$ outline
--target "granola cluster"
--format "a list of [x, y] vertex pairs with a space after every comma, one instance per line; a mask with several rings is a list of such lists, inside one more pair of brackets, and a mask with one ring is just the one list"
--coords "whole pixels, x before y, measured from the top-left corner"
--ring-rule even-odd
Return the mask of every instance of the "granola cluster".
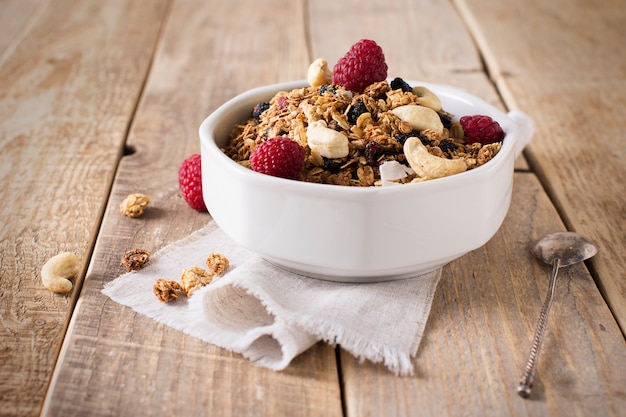
[[126, 267], [127, 271], [134, 271], [142, 269], [150, 260], [151, 254], [148, 250], [139, 248], [133, 248], [125, 253], [121, 261], [121, 264]]
[[[338, 85], [328, 84], [278, 92], [268, 103], [260, 103], [259, 107], [265, 110], [234, 127], [228, 145], [221, 149], [233, 160], [250, 169], [249, 157], [256, 147], [268, 139], [279, 136], [287, 137], [299, 143], [306, 151], [304, 168], [297, 179], [302, 181], [336, 185], [369, 187], [382, 185], [380, 167], [386, 162], [396, 162], [410, 168], [403, 148], [407, 138], [417, 137], [431, 155], [446, 159], [459, 159], [465, 162], [463, 170], [475, 168], [490, 161], [501, 148], [501, 142], [484, 145], [480, 143], [469, 144], [461, 126], [452, 116], [443, 109], [430, 105], [429, 99], [439, 100], [433, 93], [422, 87], [410, 89], [392, 88], [393, 82], [381, 81], [370, 85], [361, 92], [353, 92]], [[332, 150], [325, 155], [312, 145], [311, 137], [314, 126], [340, 133], [347, 138], [347, 151], [339, 156], [333, 155]], [[418, 107], [427, 110], [439, 120], [429, 121], [424, 124], [415, 123], [400, 110], [413, 110]], [[407, 176], [393, 180], [400, 183], [416, 182], [434, 178], [407, 168]]]
[[197, 266], [193, 266], [182, 271], [179, 281], [169, 280], [162, 278], [158, 278], [153, 287], [153, 292], [160, 301], [165, 302], [169, 302], [178, 299], [181, 293], [190, 298], [196, 290], [206, 285], [210, 284], [215, 277], [223, 274], [229, 268], [229, 261], [227, 257], [222, 254], [212, 253], [206, 259], [206, 269]]
[[146, 195], [138, 193], [134, 193], [128, 195], [120, 205], [120, 212], [125, 215], [129, 217], [134, 218], [139, 217], [143, 215], [145, 210], [150, 202], [150, 197]]

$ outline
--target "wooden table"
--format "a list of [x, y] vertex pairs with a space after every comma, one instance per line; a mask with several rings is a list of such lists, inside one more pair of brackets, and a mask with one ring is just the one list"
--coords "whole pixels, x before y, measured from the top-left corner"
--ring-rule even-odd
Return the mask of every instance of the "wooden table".
[[[0, 0], [0, 320], [0, 413], [4, 416], [165, 416], [169, 415], [280, 416], [623, 416], [626, 409], [626, 237], [625, 146], [626, 94], [626, 9], [620, 0], [579, 1], [501, 0], [416, 1], [190, 0]], [[321, 343], [300, 356], [284, 372], [271, 372], [229, 352], [187, 336], [117, 304], [100, 293], [102, 286], [122, 273], [121, 255], [133, 246], [156, 250], [207, 224], [211, 216], [192, 211], [181, 198], [177, 182], [177, 167], [189, 154], [199, 152], [198, 124], [219, 105], [245, 89], [265, 84], [304, 78], [310, 61], [321, 56], [333, 64], [358, 38], [373, 38], [384, 48], [391, 76], [455, 85], [506, 109], [520, 109], [535, 119], [536, 136], [516, 165], [513, 203], [501, 230], [484, 246], [445, 266], [415, 366], [415, 377], [395, 377], [382, 366], [359, 362], [343, 350]], [[600, 251], [591, 261], [563, 270], [537, 372], [534, 398], [525, 401], [514, 393], [548, 283], [549, 268], [530, 257], [527, 244], [543, 234], [567, 229], [583, 233], [596, 242]], [[83, 264], [72, 295], [56, 295], [43, 288], [39, 272], [47, 259], [64, 250], [80, 256]], [[124, 196], [137, 191], [152, 196], [151, 209], [140, 219], [123, 218], [117, 209]]]

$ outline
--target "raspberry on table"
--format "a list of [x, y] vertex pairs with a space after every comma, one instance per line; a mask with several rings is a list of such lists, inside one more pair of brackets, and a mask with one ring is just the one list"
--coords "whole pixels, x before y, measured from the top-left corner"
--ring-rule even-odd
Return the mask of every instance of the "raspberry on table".
[[199, 212], [207, 211], [207, 209], [203, 199], [202, 192], [201, 158], [200, 154], [193, 154], [183, 161], [179, 169], [179, 186], [184, 199], [190, 207]]
[[265, 174], [288, 179], [297, 179], [304, 166], [305, 157], [306, 153], [305, 149], [296, 142], [286, 137], [274, 137], [260, 144], [251, 154], [249, 159], [251, 167], [254, 171]]
[[363, 39], [353, 45], [343, 57], [338, 60], [333, 69], [333, 83], [341, 85], [350, 90], [357, 91], [363, 91], [365, 87], [373, 83], [386, 80], [388, 67], [381, 47], [374, 40]]
[[469, 116], [464, 116], [460, 118], [459, 122], [463, 128], [470, 144], [478, 142], [484, 145], [501, 141], [504, 139], [505, 134], [499, 123], [488, 116], [484, 115], [473, 115]]

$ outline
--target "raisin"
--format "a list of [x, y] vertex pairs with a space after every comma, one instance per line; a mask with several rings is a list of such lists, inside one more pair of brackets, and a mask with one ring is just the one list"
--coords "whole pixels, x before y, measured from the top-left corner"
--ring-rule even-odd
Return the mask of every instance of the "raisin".
[[364, 151], [365, 156], [367, 161], [369, 165], [375, 165], [379, 156], [385, 151], [382, 145], [375, 141], [369, 141], [366, 145]]
[[336, 120], [333, 119], [328, 122], [327, 127], [336, 131], [340, 131], [344, 130], [342, 128]]
[[400, 89], [404, 92], [412, 92], [412, 87], [401, 78], [400, 77], [396, 77], [390, 82], [390, 86], [392, 90], [395, 90]]

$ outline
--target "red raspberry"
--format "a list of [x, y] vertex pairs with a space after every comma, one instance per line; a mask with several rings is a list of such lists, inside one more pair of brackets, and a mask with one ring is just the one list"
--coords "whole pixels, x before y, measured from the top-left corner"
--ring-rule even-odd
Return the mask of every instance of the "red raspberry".
[[304, 166], [305, 155], [306, 153], [305, 149], [296, 142], [286, 137], [276, 137], [267, 140], [255, 148], [249, 158], [252, 169], [257, 172], [278, 177], [293, 179], [297, 178]]
[[460, 118], [460, 123], [464, 130], [470, 144], [478, 142], [484, 145], [500, 141], [504, 138], [505, 134], [498, 122], [488, 116], [482, 115], [474, 115], [470, 116], [464, 116]]
[[203, 200], [202, 191], [201, 160], [200, 154], [194, 154], [184, 160], [179, 169], [179, 186], [182, 193], [183, 197], [190, 207], [200, 212], [203, 212], [207, 210], [206, 206]]
[[355, 91], [363, 91], [365, 87], [373, 83], [385, 80], [387, 76], [387, 69], [388, 69], [382, 49], [373, 40], [362, 39], [351, 47], [347, 53], [336, 63], [333, 69], [333, 83], [342, 85], [347, 89]]

